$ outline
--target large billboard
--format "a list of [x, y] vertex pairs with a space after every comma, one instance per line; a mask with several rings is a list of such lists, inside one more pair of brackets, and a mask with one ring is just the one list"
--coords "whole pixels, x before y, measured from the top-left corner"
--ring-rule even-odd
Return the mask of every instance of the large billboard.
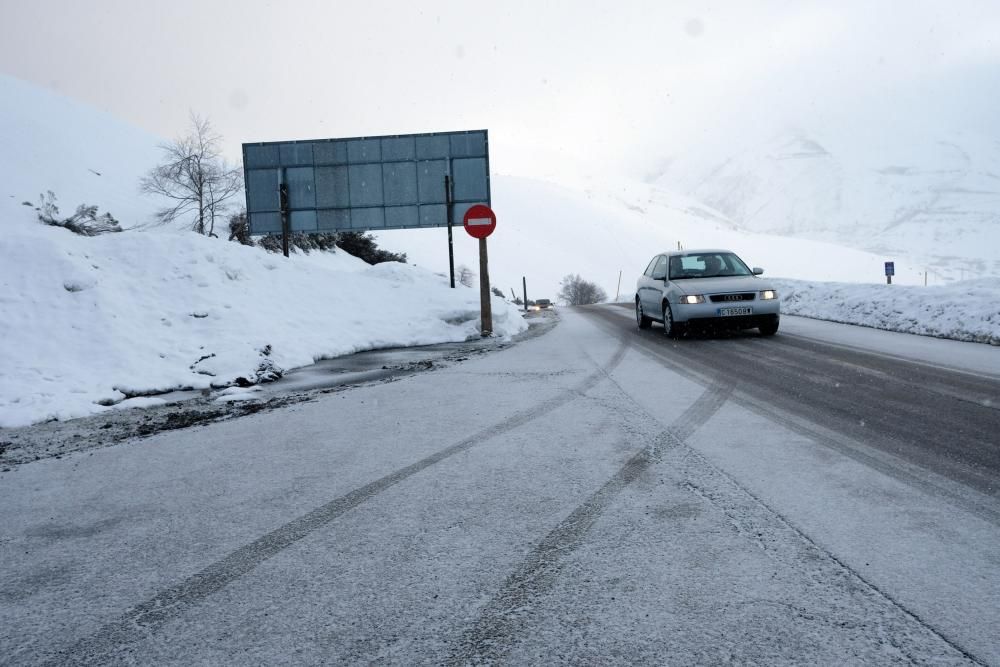
[[318, 232], [402, 229], [446, 226], [448, 222], [445, 177], [449, 178], [452, 189], [452, 223], [461, 225], [465, 212], [475, 204], [491, 204], [487, 130], [352, 138], [242, 144], [249, 226], [252, 234], [281, 234], [282, 186], [287, 190], [286, 207], [291, 232]]

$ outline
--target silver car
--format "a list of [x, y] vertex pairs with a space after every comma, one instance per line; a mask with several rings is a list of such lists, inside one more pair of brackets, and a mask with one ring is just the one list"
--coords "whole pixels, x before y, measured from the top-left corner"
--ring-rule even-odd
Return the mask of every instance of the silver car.
[[637, 283], [635, 306], [637, 325], [642, 329], [649, 328], [653, 320], [662, 322], [667, 335], [674, 337], [693, 327], [739, 329], [758, 328], [763, 336], [772, 336], [778, 331], [780, 313], [777, 291], [765, 281], [757, 277], [764, 271], [756, 267], [751, 270], [738, 256], [727, 250], [709, 249], [664, 252], [654, 257]]

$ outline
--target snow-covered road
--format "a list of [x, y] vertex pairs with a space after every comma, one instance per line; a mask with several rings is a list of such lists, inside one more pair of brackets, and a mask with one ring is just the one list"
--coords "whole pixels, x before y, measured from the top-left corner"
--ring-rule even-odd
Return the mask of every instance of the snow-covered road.
[[[442, 370], [326, 395], [273, 411], [16, 467], [0, 477], [5, 518], [0, 527], [0, 644], [11, 662], [196, 664], [299, 663], [716, 664], [726, 662], [999, 664], [1000, 578], [997, 494], [985, 493], [782, 410], [755, 405], [745, 386], [692, 365], [661, 337], [639, 335], [620, 308], [561, 312], [562, 322], [547, 334]], [[891, 474], [896, 462], [908, 475]]]

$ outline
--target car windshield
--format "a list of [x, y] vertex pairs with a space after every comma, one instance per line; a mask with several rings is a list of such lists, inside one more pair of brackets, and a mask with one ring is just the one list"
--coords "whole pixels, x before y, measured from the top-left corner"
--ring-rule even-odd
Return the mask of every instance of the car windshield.
[[752, 275], [752, 272], [742, 260], [733, 253], [723, 252], [716, 253], [694, 253], [683, 255], [676, 255], [670, 258], [669, 275], [670, 280], [700, 278], [745, 276]]

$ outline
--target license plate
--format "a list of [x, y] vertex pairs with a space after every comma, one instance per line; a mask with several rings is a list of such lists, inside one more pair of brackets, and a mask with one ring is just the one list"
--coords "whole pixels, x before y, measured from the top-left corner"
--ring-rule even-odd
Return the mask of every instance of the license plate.
[[743, 316], [752, 314], [752, 307], [728, 307], [718, 309], [718, 314], [721, 316]]

